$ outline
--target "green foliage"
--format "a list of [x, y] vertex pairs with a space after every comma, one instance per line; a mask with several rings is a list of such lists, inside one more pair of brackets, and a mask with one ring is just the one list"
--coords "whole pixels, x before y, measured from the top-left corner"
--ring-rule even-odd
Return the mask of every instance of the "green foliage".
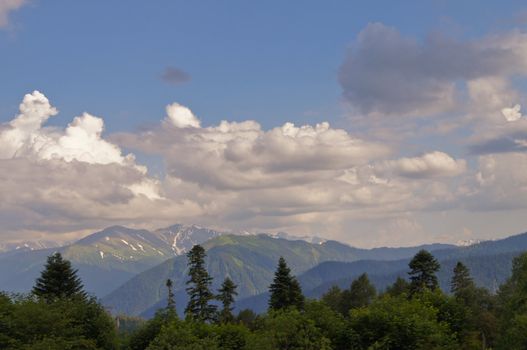
[[456, 349], [456, 343], [446, 323], [438, 321], [438, 310], [431, 305], [423, 303], [416, 298], [410, 299], [403, 297], [396, 297], [384, 296], [366, 308], [353, 309], [350, 313], [350, 341], [353, 349]]
[[246, 346], [249, 335], [249, 330], [243, 326], [230, 324], [216, 325], [197, 322], [191, 320], [183, 321], [176, 320], [162, 327], [158, 335], [147, 348], [149, 350], [169, 350], [173, 349], [204, 350], [239, 350], [248, 349]]
[[409, 293], [410, 289], [410, 285], [406, 280], [399, 276], [393, 284], [386, 289], [386, 293], [391, 296], [394, 297], [401, 296], [401, 295]]
[[48, 257], [45, 267], [37, 281], [33, 289], [33, 294], [39, 298], [51, 302], [59, 299], [70, 298], [86, 298], [86, 293], [84, 292], [82, 283], [77, 275], [77, 271], [72, 268], [71, 263], [67, 260], [63, 259], [61, 254], [58, 252]]
[[234, 319], [232, 312], [233, 311], [234, 297], [238, 294], [236, 290], [237, 287], [231, 279], [227, 277], [224, 281], [221, 287], [218, 291], [217, 299], [222, 303], [223, 307], [219, 315], [219, 321], [222, 323], [228, 323], [233, 321]]
[[331, 350], [330, 340], [324, 336], [321, 330], [316, 327], [315, 322], [295, 308], [290, 308], [271, 311], [264, 317], [260, 321], [259, 326], [249, 341], [248, 349], [258, 349], [273, 350], [277, 349], [306, 350]]
[[513, 262], [512, 275], [508, 281], [500, 288], [498, 296], [499, 310], [499, 315], [501, 323], [499, 340], [498, 338], [496, 349], [507, 349], [514, 350], [527, 348], [527, 252], [515, 258]]
[[352, 283], [349, 290], [343, 291], [342, 296], [341, 307], [340, 305], [341, 311], [344, 315], [348, 314], [350, 309], [357, 308], [369, 305], [373, 299], [376, 295], [376, 291], [375, 288], [368, 279], [367, 274], [362, 274], [356, 279]]
[[177, 316], [169, 310], [164, 309], [158, 311], [154, 317], [143, 324], [129, 336], [126, 342], [126, 348], [132, 350], [143, 350], [147, 348], [150, 344], [158, 335], [163, 327], [166, 326], [172, 322], [177, 321]]
[[269, 288], [270, 293], [269, 308], [273, 310], [277, 310], [291, 307], [295, 307], [300, 310], [303, 309], [304, 303], [304, 297], [302, 293], [300, 285], [294, 276], [292, 276], [284, 258], [280, 257], [273, 281]]
[[451, 292], [455, 295], [459, 297], [466, 293], [471, 291], [475, 286], [470, 274], [469, 270], [462, 262], [458, 262], [453, 270], [454, 274], [451, 281]]
[[168, 293], [167, 300], [167, 311], [173, 313], [175, 317], [176, 316], [177, 316], [176, 306], [175, 297], [173, 291], [173, 284], [171, 279], [167, 279], [166, 284], [167, 289]]
[[434, 290], [439, 286], [436, 274], [440, 268], [439, 264], [432, 254], [425, 250], [420, 250], [409, 263], [410, 271], [409, 273], [411, 282], [410, 285], [410, 294], [413, 295], [422, 292], [427, 289]]
[[209, 290], [212, 283], [212, 279], [205, 268], [205, 262], [204, 260], [206, 256], [204, 248], [200, 245], [196, 245], [187, 253], [189, 272], [188, 270], [189, 279], [187, 282], [188, 287], [186, 289], [189, 296], [189, 301], [184, 313], [189, 317], [199, 321], [207, 322], [208, 321], [214, 321], [216, 317], [216, 306], [209, 303], [214, 299], [214, 294]]
[[253, 329], [256, 321], [257, 317], [256, 313], [250, 309], [244, 309], [239, 312], [235, 320], [239, 324], [241, 324], [245, 326], [250, 329]]
[[117, 348], [117, 338], [114, 321], [98, 303], [93, 299], [70, 298], [57, 300], [52, 303], [30, 297], [23, 297], [9, 298], [4, 295], [0, 298], [1, 310], [0, 326], [2, 330], [0, 337], [0, 348], [5, 349], [100, 349], [110, 350]]

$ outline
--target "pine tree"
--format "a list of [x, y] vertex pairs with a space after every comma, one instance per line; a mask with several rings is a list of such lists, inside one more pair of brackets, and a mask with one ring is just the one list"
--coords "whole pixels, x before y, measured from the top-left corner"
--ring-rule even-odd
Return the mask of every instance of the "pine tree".
[[218, 291], [217, 299], [222, 303], [223, 307], [221, 311], [219, 316], [220, 318], [220, 322], [225, 323], [233, 322], [234, 318], [232, 311], [233, 311], [234, 297], [238, 295], [237, 290], [236, 292], [237, 287], [231, 279], [227, 277], [224, 281], [221, 287]]
[[295, 277], [291, 276], [290, 271], [284, 258], [280, 257], [277, 269], [272, 283], [269, 288], [270, 291], [269, 308], [275, 310], [287, 308], [292, 306], [302, 310], [304, 306], [304, 297], [299, 284]]
[[167, 311], [175, 315], [176, 313], [176, 308], [175, 297], [173, 291], [173, 283], [171, 279], [167, 279], [166, 284], [167, 290], [168, 288], [167, 307]]
[[216, 306], [209, 303], [215, 298], [213, 294], [210, 290], [212, 280], [205, 268], [205, 264], [204, 260], [206, 256], [204, 248], [199, 245], [195, 245], [187, 254], [189, 270], [188, 274], [190, 278], [186, 283], [188, 286], [186, 290], [189, 296], [189, 301], [185, 310], [185, 314], [189, 317], [202, 322], [213, 321], [216, 317]]
[[68, 298], [79, 298], [85, 300], [87, 296], [83, 289], [82, 283], [80, 279], [77, 275], [77, 270], [73, 269], [70, 262], [67, 260], [63, 259], [61, 254], [58, 252], [48, 257], [44, 269], [41, 273], [41, 276], [37, 279], [32, 291], [38, 298], [51, 302], [56, 300]]
[[409, 264], [411, 270], [409, 273], [411, 282], [410, 285], [410, 294], [413, 295], [421, 292], [426, 289], [430, 290], [434, 290], [438, 288], [438, 280], [435, 274], [440, 268], [440, 265], [432, 254], [425, 250], [421, 250], [412, 259]]
[[469, 269], [461, 262], [458, 262], [453, 270], [454, 274], [451, 281], [451, 291], [454, 295], [459, 296], [470, 290], [475, 287], [474, 283], [470, 275]]

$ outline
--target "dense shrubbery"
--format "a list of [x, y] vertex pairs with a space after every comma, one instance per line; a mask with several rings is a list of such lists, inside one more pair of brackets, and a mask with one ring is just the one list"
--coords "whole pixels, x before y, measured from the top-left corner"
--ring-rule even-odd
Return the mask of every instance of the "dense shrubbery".
[[[179, 319], [175, 311], [173, 296], [170, 292], [167, 306], [148, 321], [122, 316], [115, 321], [96, 301], [85, 296], [74, 271], [58, 258], [51, 259], [39, 283], [39, 291], [29, 296], [10, 296], [0, 293], [0, 349], [99, 349], [150, 350], [189, 349], [257, 350], [292, 349], [304, 350], [343, 349], [504, 349], [527, 349], [527, 253], [515, 259], [511, 278], [501, 287], [497, 295], [492, 295], [486, 290], [475, 286], [466, 267], [460, 263], [454, 269], [450, 296], [437, 287], [435, 272], [438, 268], [437, 262], [429, 253], [419, 252], [410, 263], [410, 283], [401, 278], [379, 295], [366, 275], [361, 275], [347, 289], [331, 288], [320, 301], [304, 300], [298, 283], [281, 258], [271, 289], [269, 312], [258, 316], [249, 310], [244, 310], [236, 316], [231, 314], [236, 288], [233, 282], [227, 279], [216, 297], [224, 307], [217, 311], [208, 306], [214, 293], [209, 290], [210, 280], [200, 261], [206, 257], [201, 250], [195, 250], [192, 273], [188, 290], [194, 297], [184, 320]], [[67, 274], [56, 274], [51, 271], [57, 266]], [[70, 290], [66, 294], [60, 285]]]

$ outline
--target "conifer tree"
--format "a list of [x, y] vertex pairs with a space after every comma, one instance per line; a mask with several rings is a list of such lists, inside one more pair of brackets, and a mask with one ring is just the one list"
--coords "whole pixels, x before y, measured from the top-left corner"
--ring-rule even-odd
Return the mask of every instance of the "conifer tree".
[[186, 290], [189, 296], [189, 301], [185, 310], [185, 314], [189, 317], [202, 322], [213, 321], [216, 317], [216, 305], [209, 304], [214, 298], [213, 293], [209, 290], [212, 283], [212, 279], [205, 268], [205, 262], [204, 260], [206, 256], [204, 248], [199, 245], [196, 245], [187, 253], [189, 272], [188, 271], [189, 279], [186, 283], [188, 286]]
[[176, 308], [175, 297], [173, 291], [173, 283], [171, 279], [167, 279], [166, 284], [167, 290], [168, 288], [167, 306], [167, 310], [175, 315], [176, 313]]
[[284, 258], [280, 257], [278, 265], [273, 282], [270, 286], [269, 291], [270, 291], [269, 308], [275, 310], [291, 307], [295, 307], [301, 310], [304, 306], [304, 297], [302, 293], [300, 285], [295, 277], [291, 276], [289, 267], [288, 267]]
[[421, 292], [426, 289], [430, 290], [434, 290], [438, 288], [438, 280], [435, 274], [440, 269], [440, 265], [432, 254], [425, 250], [420, 250], [412, 259], [409, 264], [411, 270], [409, 273], [411, 282], [410, 285], [410, 294], [413, 295]]
[[451, 281], [451, 291], [454, 295], [459, 296], [464, 293], [475, 287], [474, 283], [470, 275], [469, 269], [461, 262], [458, 262], [453, 270], [454, 274]]
[[41, 273], [41, 276], [37, 279], [32, 291], [37, 297], [46, 301], [50, 302], [61, 299], [70, 298], [74, 298], [86, 299], [87, 296], [83, 289], [82, 283], [80, 279], [77, 275], [77, 270], [73, 269], [70, 262], [67, 260], [63, 259], [61, 254], [58, 252], [48, 257], [44, 269]]
[[227, 277], [224, 281], [221, 287], [218, 291], [217, 299], [221, 302], [223, 307], [221, 311], [219, 316], [220, 322], [225, 323], [232, 322], [234, 318], [233, 313], [232, 315], [234, 301], [234, 297], [239, 294], [236, 292], [237, 287], [231, 279]]

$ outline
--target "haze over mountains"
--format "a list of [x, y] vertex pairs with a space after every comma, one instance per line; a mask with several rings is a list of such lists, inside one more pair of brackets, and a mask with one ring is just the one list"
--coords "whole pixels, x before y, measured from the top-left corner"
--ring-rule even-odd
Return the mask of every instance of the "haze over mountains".
[[149, 316], [166, 302], [165, 279], [172, 278], [180, 312], [186, 303], [185, 283], [187, 278], [186, 258], [185, 254], [194, 244], [202, 244], [207, 251], [207, 268], [214, 280], [213, 288], [217, 288], [225, 277], [229, 277], [239, 286], [237, 308], [250, 307], [256, 311], [264, 311], [267, 301], [267, 290], [270, 283], [279, 257], [283, 256], [299, 279], [305, 294], [310, 297], [319, 297], [334, 284], [345, 288], [360, 274], [366, 272], [378, 289], [383, 289], [399, 276], [406, 277], [408, 260], [420, 249], [426, 249], [432, 252], [443, 265], [439, 277], [442, 287], [447, 290], [452, 268], [457, 261], [461, 260], [471, 269], [476, 283], [492, 290], [509, 276], [512, 258], [522, 251], [527, 250], [527, 233], [505, 239], [458, 246], [443, 244], [435, 244], [412, 247], [360, 249], [335, 241], [328, 241], [318, 237], [296, 237], [286, 233], [268, 234], [255, 234], [222, 232], [194, 225], [177, 225], [151, 231], [114, 226], [92, 234], [74, 243], [59, 247], [53, 246], [53, 242], [40, 245], [20, 245], [6, 246], [0, 254], [0, 290], [15, 292], [28, 292], [42, 269], [47, 256], [59, 250], [78, 270], [87, 290], [98, 297], [115, 313]]

